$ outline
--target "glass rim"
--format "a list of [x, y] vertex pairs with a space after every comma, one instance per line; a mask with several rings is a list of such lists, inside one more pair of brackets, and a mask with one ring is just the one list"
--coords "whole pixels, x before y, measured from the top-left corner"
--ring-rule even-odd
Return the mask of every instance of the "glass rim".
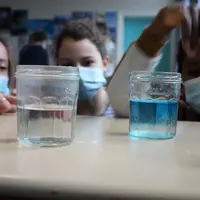
[[79, 79], [79, 71], [78, 67], [74, 67], [70, 66], [68, 67], [64, 66], [48, 65], [17, 65], [17, 69], [15, 73], [15, 76], [16, 78], [21, 76], [28, 77], [41, 77], [41, 76], [57, 78], [64, 77], [68, 77], [75, 78]]
[[182, 77], [181, 73], [175, 72], [159, 72], [143, 71], [132, 71], [130, 74], [129, 80], [131, 81], [131, 80], [135, 81], [132, 79], [137, 79], [137, 81], [150, 81], [152, 80], [164, 82], [180, 82], [182, 81]]
[[159, 72], [145, 71], [134, 71], [130, 72], [130, 75], [137, 74], [144, 74], [147, 75], [145, 74], [150, 75], [176, 75], [181, 76], [181, 73], [177, 72]]

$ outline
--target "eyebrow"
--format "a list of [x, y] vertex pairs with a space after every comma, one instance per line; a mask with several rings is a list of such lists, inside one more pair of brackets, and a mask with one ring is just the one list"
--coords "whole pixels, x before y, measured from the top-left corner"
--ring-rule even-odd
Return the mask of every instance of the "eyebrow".
[[86, 56], [82, 58], [82, 60], [93, 59], [95, 58], [91, 56]]
[[68, 58], [60, 57], [59, 60], [70, 61], [72, 61], [72, 59]]

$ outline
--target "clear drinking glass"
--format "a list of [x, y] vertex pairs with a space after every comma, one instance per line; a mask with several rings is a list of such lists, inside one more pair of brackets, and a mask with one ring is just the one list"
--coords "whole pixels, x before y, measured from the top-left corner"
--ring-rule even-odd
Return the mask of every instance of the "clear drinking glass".
[[176, 133], [177, 120], [178, 110], [178, 104], [180, 96], [181, 80], [181, 74], [177, 73], [169, 72], [132, 72], [130, 76], [129, 89], [130, 112], [129, 123], [129, 132], [130, 136], [137, 139], [141, 138], [152, 139], [166, 139], [173, 138]]
[[73, 139], [74, 125], [76, 118], [76, 113], [79, 84], [79, 72], [78, 68], [71, 67], [51, 66], [18, 66], [16, 74], [17, 88], [17, 115], [18, 135], [18, 139], [21, 144], [32, 146], [58, 146], [67, 145], [71, 143]]

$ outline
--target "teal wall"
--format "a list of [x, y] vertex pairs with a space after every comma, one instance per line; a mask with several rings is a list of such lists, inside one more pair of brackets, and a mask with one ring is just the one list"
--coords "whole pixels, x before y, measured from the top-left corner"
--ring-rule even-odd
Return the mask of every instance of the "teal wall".
[[[134, 17], [126, 17], [124, 20], [124, 52], [125, 52], [131, 43], [139, 37], [142, 32], [144, 28], [152, 22], [153, 18], [149, 17], [142, 18]], [[162, 59], [159, 65], [157, 66], [156, 71], [169, 71], [171, 70], [170, 63], [170, 42], [168, 42], [162, 51], [163, 55]]]

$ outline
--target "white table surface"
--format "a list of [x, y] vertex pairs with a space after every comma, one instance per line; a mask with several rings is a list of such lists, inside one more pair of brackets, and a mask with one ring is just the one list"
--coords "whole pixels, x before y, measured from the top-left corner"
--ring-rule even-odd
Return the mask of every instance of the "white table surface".
[[128, 119], [113, 119], [90, 117], [78, 117], [76, 127], [76, 137], [73, 143], [69, 146], [58, 148], [33, 148], [21, 147], [16, 141], [17, 136], [16, 121], [16, 116], [0, 116], [0, 190], [11, 187], [28, 189], [50, 195], [53, 194], [66, 194], [68, 191], [78, 193], [111, 195], [133, 197], [137, 196], [142, 197], [157, 197], [195, 199], [200, 199], [200, 123], [184, 122], [179, 122], [178, 125], [176, 138], [171, 140], [155, 141], [151, 140], [135, 141], [131, 140], [128, 136]]

